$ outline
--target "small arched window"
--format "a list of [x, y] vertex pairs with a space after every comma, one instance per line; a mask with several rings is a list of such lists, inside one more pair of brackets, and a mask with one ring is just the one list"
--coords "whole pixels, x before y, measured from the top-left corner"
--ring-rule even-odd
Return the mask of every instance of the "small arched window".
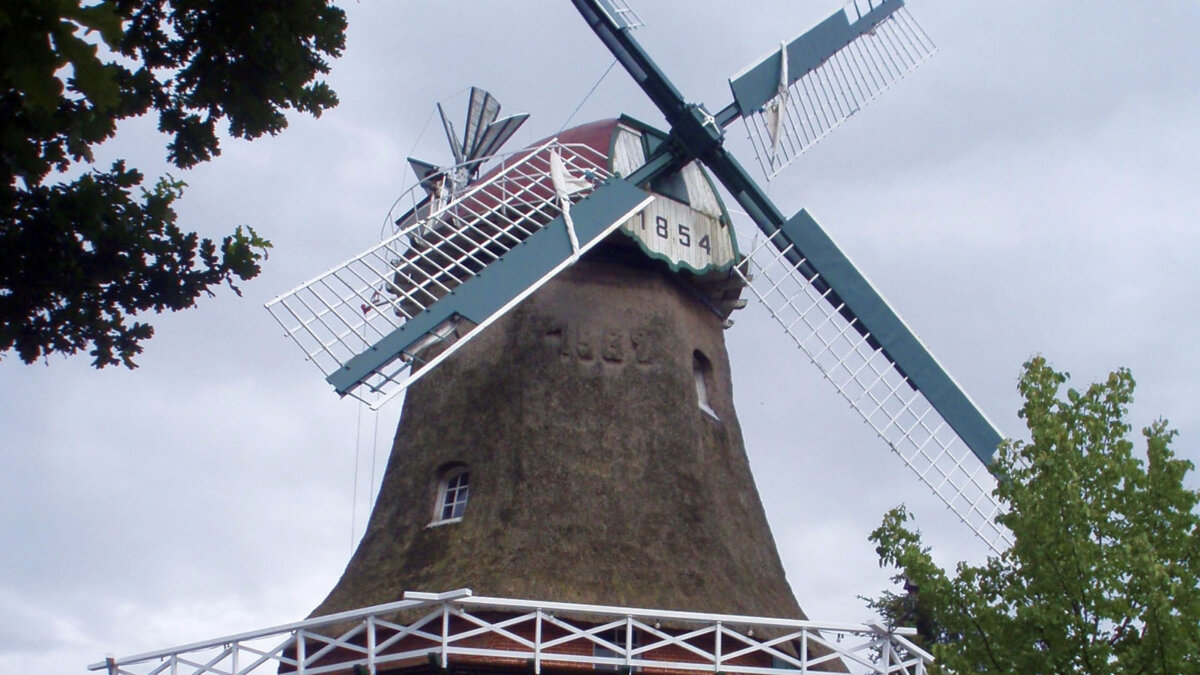
[[698, 406], [701, 410], [715, 419], [720, 419], [711, 406], [709, 399], [709, 391], [711, 387], [712, 373], [712, 365], [702, 352], [695, 350], [693, 362], [694, 377]]
[[462, 519], [469, 498], [470, 474], [468, 467], [459, 465], [445, 471], [439, 485], [433, 524], [456, 522]]

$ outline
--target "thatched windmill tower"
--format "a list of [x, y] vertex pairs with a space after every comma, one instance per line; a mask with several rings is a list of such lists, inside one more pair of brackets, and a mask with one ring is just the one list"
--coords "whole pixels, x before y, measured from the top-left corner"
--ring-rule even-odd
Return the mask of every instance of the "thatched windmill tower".
[[[723, 205], [697, 165], [691, 165], [661, 182], [659, 199], [672, 207], [696, 245], [702, 228], [712, 228], [706, 245], [727, 259], [695, 271], [663, 260], [635, 235], [636, 218], [525, 300], [408, 390], [388, 467], [368, 528], [342, 579], [313, 615], [323, 615], [397, 600], [408, 590], [443, 591], [464, 587], [483, 595], [804, 619], [787, 583], [752, 477], [734, 407], [723, 330], [742, 288], [730, 269], [736, 251]], [[593, 123], [557, 135], [560, 144], [593, 149], [611, 171], [645, 162], [640, 153], [650, 129], [627, 119]]]

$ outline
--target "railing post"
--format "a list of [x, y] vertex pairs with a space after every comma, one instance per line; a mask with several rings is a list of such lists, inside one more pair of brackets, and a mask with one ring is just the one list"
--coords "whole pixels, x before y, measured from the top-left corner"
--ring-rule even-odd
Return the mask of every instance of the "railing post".
[[805, 629], [802, 633], [801, 646], [801, 673], [808, 674], [808, 642], [809, 630]]
[[534, 659], [534, 671], [535, 675], [540, 675], [541, 661], [542, 633], [543, 616], [542, 609], [538, 607], [535, 614]]
[[231, 675], [239, 675], [239, 665], [238, 661], [239, 649], [239, 643], [235, 641], [230, 645], [231, 653]]
[[448, 655], [447, 651], [448, 647], [449, 617], [449, 603], [443, 603], [441, 608], [442, 614], [442, 630], [441, 653], [441, 667], [444, 669], [448, 668]]
[[627, 615], [626, 618], [626, 630], [624, 650], [625, 654], [625, 665], [628, 673], [632, 673], [632, 646], [633, 642], [632, 638], [633, 632], [632, 617]]
[[375, 616], [371, 615], [367, 617], [367, 630], [368, 652], [367, 658], [368, 662], [368, 670], [371, 675], [375, 675], [376, 671], [376, 656], [377, 642]]
[[303, 675], [306, 671], [305, 663], [307, 658], [305, 639], [305, 633], [304, 629], [299, 629], [296, 634], [297, 638], [297, 675]]
[[717, 621], [715, 624], [715, 638], [714, 653], [715, 657], [714, 666], [714, 672], [720, 672], [722, 663], [722, 648], [723, 626], [721, 621]]

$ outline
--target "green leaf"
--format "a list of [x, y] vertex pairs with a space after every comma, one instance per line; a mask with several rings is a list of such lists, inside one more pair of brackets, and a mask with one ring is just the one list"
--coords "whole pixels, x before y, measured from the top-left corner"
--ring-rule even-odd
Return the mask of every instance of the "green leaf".
[[63, 15], [91, 31], [95, 31], [99, 33], [106, 46], [113, 50], [117, 49], [124, 34], [121, 19], [113, 2], [106, 0], [95, 5], [84, 7], [73, 7], [64, 11]]
[[339, 56], [345, 44], [345, 15], [328, 0], [198, 3], [167, 0], [42, 0], [7, 4], [0, 11], [0, 77], [10, 95], [0, 123], [0, 245], [0, 354], [12, 350], [28, 363], [53, 354], [90, 353], [95, 367], [122, 364], [130, 368], [154, 329], [140, 314], [187, 309], [216, 286], [256, 277], [271, 243], [247, 226], [213, 242], [177, 224], [174, 203], [182, 196], [183, 183], [167, 176], [145, 190], [141, 173], [118, 162], [106, 171], [92, 167], [93, 147], [113, 136], [119, 121], [154, 111], [169, 140], [164, 151], [175, 165], [185, 168], [220, 155], [219, 125], [227, 125], [231, 135], [250, 139], [284, 130], [291, 109], [315, 115], [337, 103], [336, 94], [316, 78], [330, 71], [325, 58]]
[[1126, 418], [1134, 390], [1133, 376], [1123, 368], [1083, 390], [1061, 390], [1068, 378], [1039, 357], [1028, 361], [1018, 387], [1026, 400], [1021, 411], [1033, 442], [1005, 442], [998, 455], [998, 498], [1010, 511], [996, 520], [1012, 530], [1014, 547], [982, 565], [959, 564], [952, 576], [936, 565], [917, 532], [909, 529], [910, 515], [902, 508], [890, 511], [869, 538], [877, 544], [881, 565], [893, 568], [905, 592], [886, 591], [868, 603], [890, 623], [917, 622], [920, 634], [938, 658], [942, 673], [1200, 673], [1200, 516], [1196, 511], [1200, 493], [1186, 486], [1192, 463], [1176, 459], [1169, 446], [1176, 434], [1160, 421], [1142, 432], [1146, 442], [1144, 457], [1135, 452]]
[[102, 63], [97, 56], [97, 47], [68, 32], [62, 32], [55, 36], [58, 50], [73, 69], [72, 82], [77, 90], [84, 95], [95, 108], [101, 111], [107, 111], [117, 106], [120, 100], [120, 92], [116, 78], [119, 69], [114, 65]]

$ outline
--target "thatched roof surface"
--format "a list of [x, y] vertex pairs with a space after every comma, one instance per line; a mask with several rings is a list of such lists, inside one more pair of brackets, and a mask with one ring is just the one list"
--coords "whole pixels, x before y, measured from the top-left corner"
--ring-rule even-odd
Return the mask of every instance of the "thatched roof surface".
[[[409, 390], [382, 487], [365, 535], [337, 586], [312, 614], [321, 615], [397, 600], [405, 590], [441, 591], [468, 587], [478, 595], [794, 618], [804, 618], [789, 588], [752, 478], [732, 402], [730, 375], [720, 321], [678, 278], [656, 266], [584, 260], [536, 293]], [[431, 527], [440, 469], [455, 461], [470, 466], [470, 499], [462, 522]], [[709, 401], [719, 421], [699, 409], [693, 372], [694, 351], [700, 350], [712, 365]]]

